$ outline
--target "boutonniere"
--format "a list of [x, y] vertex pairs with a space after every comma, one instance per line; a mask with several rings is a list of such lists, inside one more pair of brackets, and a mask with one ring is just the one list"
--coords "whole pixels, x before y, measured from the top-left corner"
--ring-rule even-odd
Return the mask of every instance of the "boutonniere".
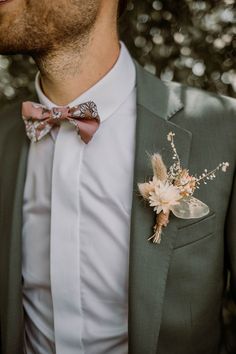
[[195, 190], [198, 189], [201, 183], [207, 184], [207, 181], [212, 180], [216, 177], [216, 172], [221, 170], [225, 173], [229, 166], [229, 162], [221, 162], [214, 170], [208, 171], [206, 168], [200, 176], [193, 176], [189, 174], [189, 170], [181, 167], [181, 162], [175, 146], [174, 139], [175, 134], [171, 131], [167, 136], [167, 140], [169, 141], [173, 151], [173, 164], [167, 169], [160, 154], [156, 153], [150, 156], [154, 175], [152, 180], [146, 183], [139, 183], [138, 186], [141, 196], [148, 201], [150, 206], [153, 207], [157, 215], [156, 219], [156, 223], [154, 227], [154, 234], [148, 239], [158, 244], [161, 242], [161, 236], [163, 227], [166, 227], [169, 221], [171, 211], [176, 217], [184, 219], [199, 218], [209, 214], [209, 207], [204, 203], [193, 196]]

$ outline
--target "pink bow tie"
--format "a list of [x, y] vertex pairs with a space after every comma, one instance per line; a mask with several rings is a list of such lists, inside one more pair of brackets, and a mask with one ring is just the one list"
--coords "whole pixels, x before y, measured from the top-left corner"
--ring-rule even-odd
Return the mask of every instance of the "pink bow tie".
[[92, 138], [94, 134], [98, 128], [100, 124], [100, 119], [97, 111], [97, 107], [95, 103], [91, 101], [72, 107], [53, 107], [52, 109], [48, 109], [44, 106], [40, 104], [27, 101], [29, 102], [23, 102], [22, 107], [22, 116], [26, 127], [26, 131], [27, 135], [31, 141], [36, 142], [42, 139], [45, 135], [49, 133], [54, 126], [60, 125], [62, 121], [67, 121], [74, 125], [77, 132], [80, 136], [83, 141], [87, 144]]

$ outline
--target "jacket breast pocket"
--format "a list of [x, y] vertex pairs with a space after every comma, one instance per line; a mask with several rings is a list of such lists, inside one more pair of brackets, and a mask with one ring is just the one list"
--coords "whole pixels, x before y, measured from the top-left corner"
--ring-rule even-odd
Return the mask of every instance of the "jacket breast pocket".
[[200, 219], [201, 220], [197, 219], [188, 220], [187, 224], [184, 225], [178, 228], [175, 246], [175, 249], [198, 241], [213, 234], [215, 230], [215, 221], [216, 215], [214, 211], [210, 211], [210, 213], [204, 217]]

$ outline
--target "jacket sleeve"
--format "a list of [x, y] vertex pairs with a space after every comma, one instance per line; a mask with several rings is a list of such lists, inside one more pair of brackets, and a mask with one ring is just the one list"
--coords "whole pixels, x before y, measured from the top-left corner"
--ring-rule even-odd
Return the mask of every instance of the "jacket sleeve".
[[236, 170], [234, 176], [234, 181], [232, 191], [231, 198], [227, 215], [225, 231], [226, 249], [226, 261], [229, 277], [228, 286], [228, 290], [226, 298], [224, 311], [225, 333], [225, 344], [228, 354], [236, 354]]

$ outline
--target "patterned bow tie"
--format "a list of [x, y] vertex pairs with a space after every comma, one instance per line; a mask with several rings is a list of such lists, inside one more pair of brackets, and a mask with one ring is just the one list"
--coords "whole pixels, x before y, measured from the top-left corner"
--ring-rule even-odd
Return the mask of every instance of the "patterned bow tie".
[[49, 133], [54, 126], [59, 126], [63, 121], [67, 121], [74, 125], [77, 132], [80, 136], [83, 141], [87, 144], [92, 138], [94, 134], [98, 128], [100, 124], [100, 119], [97, 110], [97, 105], [93, 102], [88, 102], [72, 107], [53, 107], [52, 109], [48, 109], [44, 106], [40, 104], [27, 101], [29, 102], [23, 102], [22, 107], [22, 116], [26, 127], [26, 131], [27, 135], [31, 141], [36, 142], [42, 139], [45, 135]]

